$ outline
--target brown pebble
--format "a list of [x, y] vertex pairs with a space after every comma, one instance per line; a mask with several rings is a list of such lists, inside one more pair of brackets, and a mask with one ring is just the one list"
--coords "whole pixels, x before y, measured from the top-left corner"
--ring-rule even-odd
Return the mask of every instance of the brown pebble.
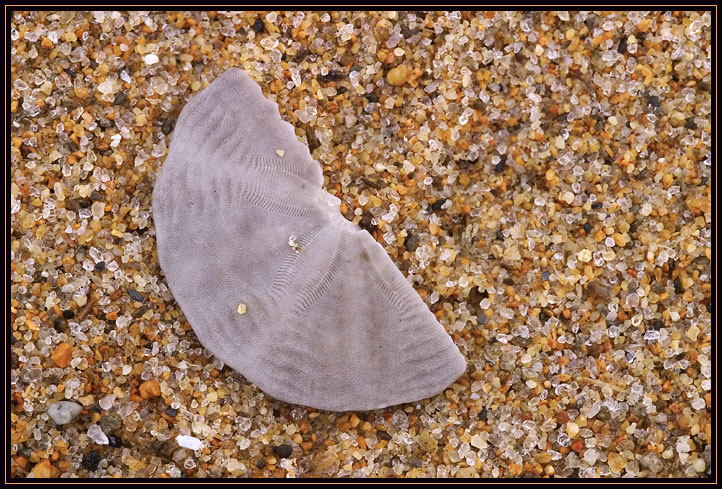
[[45, 459], [36, 465], [33, 469], [33, 474], [35, 478], [50, 478], [52, 475], [52, 466], [49, 459]]
[[144, 399], [147, 399], [161, 395], [160, 394], [160, 387], [157, 380], [152, 379], [146, 381], [141, 384], [139, 389], [141, 397]]
[[403, 85], [407, 80], [409, 68], [405, 65], [400, 65], [388, 71], [387, 78], [391, 85], [398, 86]]
[[556, 417], [557, 421], [560, 425], [567, 423], [569, 421], [569, 417], [566, 411], [562, 410], [558, 412]]
[[60, 343], [55, 349], [51, 356], [51, 358], [55, 363], [58, 367], [63, 368], [68, 367], [73, 357], [73, 351], [72, 346], [68, 343]]

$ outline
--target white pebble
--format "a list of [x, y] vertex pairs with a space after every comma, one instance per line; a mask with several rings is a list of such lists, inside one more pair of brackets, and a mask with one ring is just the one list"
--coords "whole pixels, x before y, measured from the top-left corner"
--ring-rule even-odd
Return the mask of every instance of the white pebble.
[[96, 202], [91, 205], [91, 210], [93, 217], [97, 220], [103, 217], [105, 211], [104, 210], [105, 205], [101, 202]]
[[143, 57], [144, 62], [149, 65], [151, 65], [159, 62], [159, 58], [156, 54], [150, 53]]
[[97, 424], [93, 424], [88, 428], [87, 435], [90, 440], [97, 444], [102, 445], [108, 445], [109, 441], [106, 435], [101, 428]]
[[71, 401], [59, 401], [50, 405], [48, 409], [48, 414], [56, 424], [62, 425], [70, 423], [76, 417], [81, 413], [83, 407], [79, 404]]
[[102, 409], [106, 410], [110, 409], [113, 405], [116, 398], [117, 397], [113, 394], [109, 394], [98, 401], [98, 403]]
[[104, 81], [99, 84], [97, 88], [101, 93], [106, 94], [110, 94], [114, 93], [114, 85], [110, 79], [106, 78]]
[[193, 450], [197, 450], [201, 448], [202, 444], [201, 440], [191, 436], [179, 435], [175, 438], [179, 446]]

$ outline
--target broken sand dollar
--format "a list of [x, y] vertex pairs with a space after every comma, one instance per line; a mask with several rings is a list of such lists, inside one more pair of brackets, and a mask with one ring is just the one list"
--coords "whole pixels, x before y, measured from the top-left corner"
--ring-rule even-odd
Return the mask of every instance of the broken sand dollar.
[[239, 69], [229, 69], [184, 107], [178, 120], [168, 154], [155, 185], [152, 202], [160, 263], [170, 288], [204, 347], [270, 395], [283, 401], [330, 410], [368, 410], [419, 400], [440, 393], [465, 371], [465, 361], [455, 344], [372, 235], [345, 219], [339, 211], [339, 200], [322, 189], [323, 178], [320, 166], [297, 139], [292, 126], [281, 119], [276, 105], [264, 97], [258, 85]]

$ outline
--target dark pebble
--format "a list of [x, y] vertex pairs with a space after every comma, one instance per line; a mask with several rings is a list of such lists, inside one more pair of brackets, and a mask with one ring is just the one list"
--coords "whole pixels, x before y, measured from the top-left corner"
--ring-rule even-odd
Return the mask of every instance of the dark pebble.
[[372, 93], [368, 93], [363, 96], [368, 100], [369, 103], [374, 103], [378, 101], [378, 97], [376, 94]]
[[147, 305], [143, 305], [143, 306], [136, 310], [133, 314], [133, 318], [139, 318], [145, 314], [150, 308], [151, 307]]
[[504, 241], [506, 238], [503, 233], [501, 229], [496, 232], [495, 238], [500, 241]]
[[595, 202], [591, 204], [591, 208], [594, 209], [598, 209], [602, 207], [602, 204], [599, 202]]
[[484, 313], [477, 315], [477, 323], [480, 325], [486, 325], [489, 321], [489, 320], [488, 316]]
[[144, 296], [140, 294], [140, 293], [133, 289], [128, 290], [128, 295], [135, 301], [140, 302], [144, 301]]
[[495, 171], [498, 173], [500, 173], [506, 170], [507, 167], [506, 162], [507, 161], [503, 160], [502, 161], [495, 165]]
[[379, 184], [365, 177], [361, 177], [361, 181], [366, 184], [370, 186], [375, 189], [380, 189], [380, 188]]
[[625, 35], [621, 38], [617, 51], [621, 54], [625, 52], [627, 47], [627, 36]]
[[74, 318], [75, 314], [74, 311], [73, 311], [69, 309], [65, 309], [67, 310], [63, 310], [62, 313], [64, 319], [70, 319]]
[[583, 227], [587, 235], [588, 234], [592, 231], [593, 228], [589, 222], [585, 222], [587, 223], [584, 223]]
[[97, 191], [92, 191], [89, 196], [92, 201], [100, 201], [104, 200], [104, 196], [101, 192]]
[[443, 205], [444, 205], [447, 200], [446, 198], [442, 198], [437, 200], [431, 205], [431, 210], [436, 211], [441, 210]]
[[254, 23], [253, 26], [253, 30], [257, 33], [263, 33], [265, 30], [265, 26], [263, 22], [260, 18], [257, 18]]
[[264, 461], [259, 459], [256, 463], [257, 468], [259, 469], [263, 469], [265, 466], [265, 465]]
[[111, 121], [104, 117], [101, 117], [99, 121], [100, 128], [107, 129], [112, 128], [113, 124]]
[[411, 234], [409, 235], [408, 235], [405, 241], [405, 246], [406, 250], [410, 252], [414, 252], [419, 245], [420, 241], [419, 235]]
[[487, 407], [483, 407], [478, 416], [478, 418], [482, 421], [487, 421], [488, 417], [488, 411]]
[[342, 86], [337, 89], [337, 95], [340, 95], [344, 93], [348, 90], [348, 88], [344, 86]]
[[93, 450], [85, 455], [81, 463], [82, 467], [89, 471], [93, 472], [93, 471], [97, 470], [98, 466], [102, 459], [100, 454], [97, 450]]
[[169, 407], [166, 407], [165, 412], [168, 416], [174, 417], [177, 415], [178, 411], [179, 410], [171, 407], [171, 406], [167, 406]]
[[373, 233], [376, 229], [376, 225], [373, 224], [372, 219], [370, 214], [364, 214], [358, 224], [359, 226], [360, 227], [370, 233]]
[[678, 278], [673, 281], [674, 289], [675, 293], [679, 295], [683, 293], [684, 289], [679, 278]]
[[685, 122], [685, 126], [687, 129], [694, 130], [698, 129], [698, 125], [696, 123], [694, 119], [694, 117], [688, 117]]
[[124, 103], [126, 99], [126, 96], [124, 92], [118, 92], [115, 97], [113, 101], [113, 105], [120, 105]]
[[391, 436], [386, 432], [384, 431], [378, 431], [377, 436], [378, 434], [379, 438], [386, 440], [391, 440]]
[[74, 79], [77, 75], [76, 74], [73, 70], [69, 69], [65, 69], [64, 71], [72, 78]]
[[345, 78], [347, 75], [335, 70], [331, 70], [325, 75], [320, 74], [316, 77], [318, 81], [324, 83], [339, 81]]
[[108, 440], [109, 444], [110, 447], [117, 448], [122, 446], [122, 443], [120, 438], [114, 435], [107, 435]]
[[292, 452], [292, 447], [288, 445], [279, 445], [281, 446], [274, 447], [273, 450], [276, 455], [280, 458], [287, 458], [291, 456]]
[[162, 124], [162, 131], [164, 135], [168, 135], [173, 131], [174, 127], [170, 120], [166, 119], [165, 119]]
[[659, 97], [657, 96], [649, 96], [648, 98], [648, 102], [652, 107], [656, 107], [655, 108], [660, 106]]
[[95, 264], [95, 271], [100, 272], [102, 272], [105, 268], [105, 262], [103, 261], [101, 261]]
[[545, 272], [547, 271], [543, 272], [542, 273], [542, 280], [544, 280], [545, 281], [549, 279], [549, 272]]
[[63, 326], [65, 323], [64, 319], [60, 317], [56, 317], [53, 322], [54, 326], [54, 327], [56, 330], [60, 330]]
[[485, 298], [488, 298], [488, 293], [486, 290], [480, 291], [478, 286], [473, 286], [470, 290], [468, 297], [469, 301], [475, 306], [478, 306], [481, 301]]

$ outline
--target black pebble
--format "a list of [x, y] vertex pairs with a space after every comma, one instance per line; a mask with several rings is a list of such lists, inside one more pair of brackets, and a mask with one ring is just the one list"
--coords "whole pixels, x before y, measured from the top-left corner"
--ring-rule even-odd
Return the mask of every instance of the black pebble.
[[101, 117], [99, 121], [99, 125], [104, 129], [108, 129], [112, 127], [113, 125], [113, 123], [111, 121], [104, 117]]
[[288, 445], [279, 445], [281, 446], [274, 447], [273, 450], [276, 455], [280, 458], [287, 458], [291, 456], [292, 452], [292, 447]]
[[74, 318], [75, 314], [74, 311], [73, 311], [69, 309], [65, 309], [67, 310], [63, 310], [62, 313], [64, 319], [70, 319]]
[[411, 234], [407, 236], [407, 237], [404, 244], [407, 251], [411, 252], [415, 251], [419, 244], [420, 240], [419, 236], [414, 234]]
[[507, 167], [506, 162], [507, 161], [503, 160], [502, 161], [495, 165], [495, 171], [498, 173], [500, 173], [506, 170]]
[[259, 469], [263, 469], [265, 466], [265, 465], [264, 461], [259, 459], [256, 463], [257, 468]]
[[384, 431], [378, 431], [377, 436], [378, 434], [379, 438], [386, 440], [391, 440], [391, 436], [386, 432]]
[[74, 79], [77, 75], [76, 74], [73, 70], [69, 69], [65, 69], [64, 71], [72, 78]]
[[485, 313], [482, 313], [477, 316], [477, 323], [482, 326], [487, 324], [489, 322], [489, 318], [488, 317]]
[[372, 93], [368, 93], [364, 95], [366, 99], [367, 99], [369, 103], [373, 103], [377, 102], [378, 98], [378, 97], [376, 94]]
[[133, 289], [128, 290], [128, 295], [135, 301], [140, 302], [144, 301], [144, 296], [140, 294], [140, 293]]
[[479, 419], [483, 421], [486, 421], [488, 418], [488, 411], [487, 407], [483, 407], [478, 416]]
[[587, 223], [584, 223], [583, 227], [586, 233], [589, 234], [592, 230], [593, 229], [590, 223], [589, 222], [585, 222]]
[[648, 99], [649, 104], [653, 107], [659, 107], [660, 104], [658, 96], [649, 96]]
[[502, 231], [503, 230], [498, 230], [495, 235], [496, 239], [500, 241], [504, 241], [506, 239]]
[[178, 411], [178, 409], [173, 408], [170, 406], [169, 406], [165, 409], [165, 413], [169, 416], [174, 417], [177, 415]]
[[174, 127], [170, 120], [167, 119], [163, 121], [162, 126], [162, 131], [164, 135], [168, 135], [173, 131]]
[[102, 193], [97, 191], [92, 191], [89, 196], [92, 201], [100, 201], [104, 200], [104, 197]]
[[685, 126], [687, 129], [694, 130], [698, 129], [698, 125], [696, 123], [694, 119], [694, 117], [688, 117], [685, 122]]
[[103, 261], [101, 261], [95, 264], [95, 271], [100, 272], [102, 272], [105, 268], [105, 262]]
[[260, 18], [257, 18], [254, 23], [253, 26], [253, 30], [257, 33], [263, 33], [265, 30], [265, 26], [263, 22]]
[[122, 442], [121, 442], [120, 438], [114, 435], [107, 435], [108, 440], [109, 444], [110, 447], [117, 448], [122, 446]]
[[124, 92], [118, 92], [115, 97], [113, 103], [113, 105], [120, 105], [124, 103], [126, 99], [126, 96]]
[[598, 209], [602, 207], [602, 204], [599, 202], [595, 202], [591, 204], [591, 208], [594, 209]]
[[342, 86], [337, 89], [337, 95], [343, 94], [344, 93], [348, 90], [347, 87], [343, 86]]
[[82, 467], [89, 471], [93, 472], [93, 471], [97, 470], [99, 464], [102, 459], [100, 453], [96, 450], [94, 450], [85, 455], [81, 463]]
[[437, 200], [431, 205], [431, 210], [436, 211], [440, 210], [447, 200], [446, 198], [442, 198]]

